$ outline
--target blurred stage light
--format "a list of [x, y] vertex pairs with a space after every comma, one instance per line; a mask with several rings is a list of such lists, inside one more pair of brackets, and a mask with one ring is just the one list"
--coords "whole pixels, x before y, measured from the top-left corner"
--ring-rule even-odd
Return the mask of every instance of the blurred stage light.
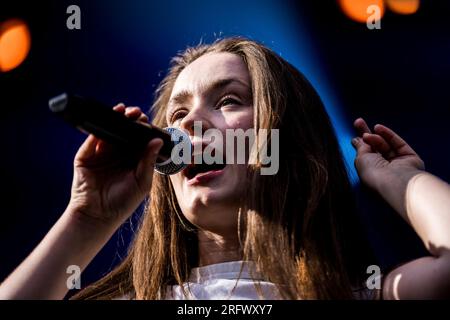
[[30, 33], [27, 25], [24, 21], [17, 19], [10, 19], [0, 24], [0, 72], [7, 72], [17, 67], [24, 61], [28, 54], [30, 49], [31, 41]]
[[420, 4], [420, 0], [386, 0], [386, 3], [389, 9], [394, 12], [398, 14], [405, 14], [403, 15], [413, 14], [418, 11]]
[[376, 5], [381, 9], [380, 15], [380, 19], [384, 14], [385, 9], [383, 0], [339, 0], [338, 2], [343, 12], [350, 18], [355, 21], [362, 23], [366, 23], [369, 16], [371, 15], [367, 13], [367, 8], [372, 5]]

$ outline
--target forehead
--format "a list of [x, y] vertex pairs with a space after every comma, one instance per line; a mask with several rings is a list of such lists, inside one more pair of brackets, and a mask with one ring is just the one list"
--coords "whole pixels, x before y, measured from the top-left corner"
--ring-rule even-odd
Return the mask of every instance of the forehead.
[[250, 78], [246, 64], [241, 57], [235, 54], [224, 52], [220, 53], [210, 53], [200, 57], [191, 63], [181, 72], [177, 78], [172, 92], [172, 96], [181, 91], [197, 92], [208, 85], [206, 84], [222, 79], [235, 78], [245, 83], [250, 84]]

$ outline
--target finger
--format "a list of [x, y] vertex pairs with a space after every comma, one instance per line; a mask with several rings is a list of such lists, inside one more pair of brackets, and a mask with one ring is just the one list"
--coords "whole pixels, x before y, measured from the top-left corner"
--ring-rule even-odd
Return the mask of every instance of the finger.
[[364, 142], [362, 138], [358, 137], [354, 138], [353, 138], [351, 142], [354, 148], [356, 149], [358, 157], [364, 154], [371, 153], [372, 151], [371, 146]]
[[160, 139], [154, 139], [148, 144], [146, 149], [141, 159], [138, 164], [136, 171], [136, 177], [139, 185], [142, 191], [146, 193], [148, 192], [150, 188], [154, 169], [154, 165], [156, 161], [159, 152], [164, 142]]
[[138, 119], [138, 121], [146, 123], [150, 122], [149, 121], [149, 119], [147, 115], [143, 113], [142, 113]]
[[112, 110], [122, 113], [124, 112], [126, 108], [124, 104], [122, 103], [120, 103], [118, 104], [112, 108], [114, 109]]
[[359, 118], [354, 121], [354, 126], [356, 129], [359, 135], [361, 136], [365, 133], [371, 133], [371, 131], [365, 120], [363, 118]]
[[99, 141], [99, 139], [95, 137], [95, 136], [91, 134], [87, 138], [80, 147], [75, 157], [75, 165], [79, 164], [81, 162], [88, 160], [94, 156], [95, 156], [96, 152], [96, 148]]
[[364, 133], [363, 137], [363, 141], [371, 146], [373, 150], [374, 150], [384, 155], [390, 154], [391, 148], [390, 146], [380, 135], [368, 133]]
[[404, 155], [409, 154], [417, 155], [415, 151], [397, 134], [394, 131], [387, 127], [383, 125], [377, 124], [374, 129], [377, 134], [384, 138], [394, 151], [398, 154]]
[[121, 103], [112, 108], [114, 109], [113, 110], [123, 113], [130, 119], [146, 123], [150, 122], [149, 121], [149, 119], [147, 115], [143, 113], [139, 107], [125, 107], [125, 105]]
[[125, 111], [125, 116], [134, 120], [138, 119], [142, 113], [141, 109], [138, 107], [127, 107]]

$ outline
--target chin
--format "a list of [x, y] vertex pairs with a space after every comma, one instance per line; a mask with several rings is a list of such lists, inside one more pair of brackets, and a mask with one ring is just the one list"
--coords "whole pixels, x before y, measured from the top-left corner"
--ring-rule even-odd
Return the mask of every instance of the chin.
[[187, 220], [201, 230], [210, 231], [219, 234], [224, 233], [228, 234], [231, 232], [237, 232], [238, 222], [238, 214], [237, 210], [231, 210], [229, 211], [195, 211], [190, 214], [186, 215]]
[[190, 203], [190, 211], [193, 212], [200, 211], [219, 210], [223, 210], [229, 208], [236, 207], [238, 200], [239, 194], [236, 193], [237, 188], [232, 188], [228, 187], [214, 188], [210, 188], [206, 187], [197, 189], [192, 196]]
[[236, 193], [236, 189], [232, 190], [229, 188], [212, 189], [206, 188], [200, 188], [192, 195], [188, 208], [183, 208], [183, 211], [186, 217], [190, 222], [199, 227], [210, 231], [228, 229], [233, 228], [235, 231], [237, 227], [238, 211], [238, 195]]

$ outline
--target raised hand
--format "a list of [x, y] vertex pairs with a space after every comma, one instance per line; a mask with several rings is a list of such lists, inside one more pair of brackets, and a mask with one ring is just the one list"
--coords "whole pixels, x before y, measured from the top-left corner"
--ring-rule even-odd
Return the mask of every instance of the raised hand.
[[[91, 219], [93, 223], [101, 223], [116, 228], [127, 219], [149, 193], [152, 181], [154, 163], [162, 143], [161, 139], [156, 139], [150, 142], [145, 150], [140, 155], [125, 154], [124, 151], [95, 137], [91, 134], [78, 150], [74, 160], [74, 174], [71, 197], [69, 205], [82, 219]], [[137, 107], [126, 107], [122, 103], [114, 107], [114, 111], [122, 113], [129, 118], [136, 121], [148, 122], [148, 117]]]
[[358, 137], [352, 139], [352, 144], [357, 149], [357, 155], [355, 161], [355, 166], [362, 181], [369, 186], [378, 191], [388, 180], [398, 178], [405, 175], [410, 175], [418, 171], [424, 170], [424, 163], [414, 150], [397, 134], [388, 127], [379, 124], [375, 125], [372, 132], [366, 122], [361, 118], [354, 121], [354, 127], [357, 129]]

